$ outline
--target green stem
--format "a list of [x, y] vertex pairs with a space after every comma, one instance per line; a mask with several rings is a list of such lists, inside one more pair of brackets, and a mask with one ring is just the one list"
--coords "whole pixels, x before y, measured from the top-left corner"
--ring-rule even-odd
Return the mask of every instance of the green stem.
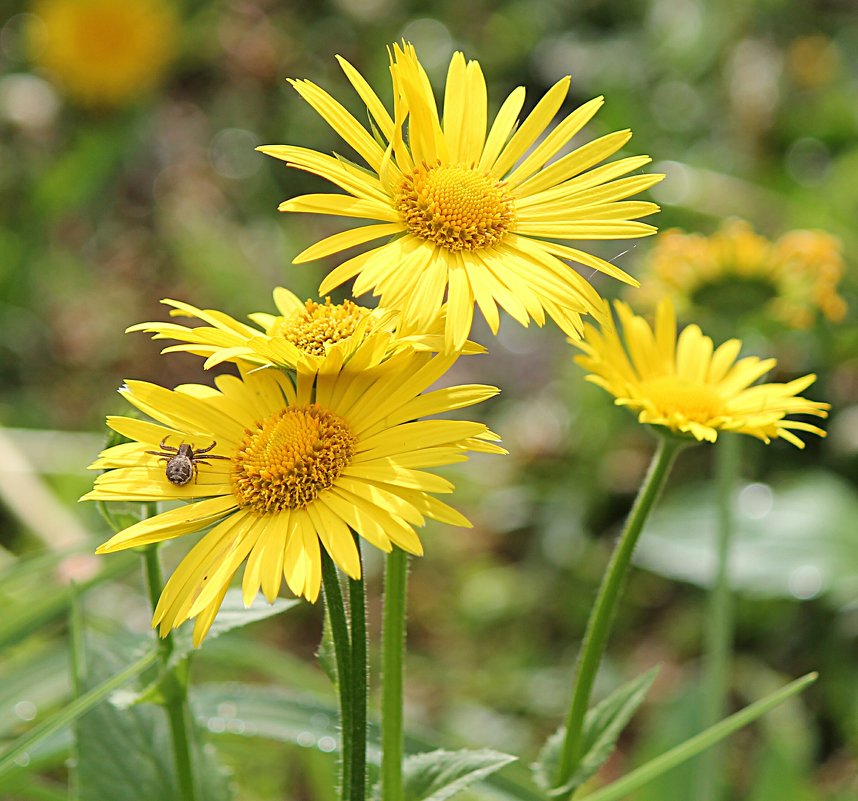
[[659, 445], [610, 560], [591, 611], [576, 670], [571, 701], [566, 721], [566, 733], [559, 760], [556, 786], [562, 785], [571, 777], [582, 755], [584, 719], [588, 708], [593, 684], [605, 647], [620, 595], [636, 544], [644, 523], [666, 480], [675, 457], [685, 443], [678, 438], [660, 437]]
[[386, 563], [383, 619], [382, 665], [382, 754], [381, 773], [382, 801], [402, 801], [403, 725], [403, 665], [405, 642], [405, 632], [408, 558], [405, 552], [395, 546], [388, 555]]
[[[158, 652], [163, 673], [162, 682], [165, 709], [167, 714], [179, 787], [182, 798], [186, 801], [194, 801], [198, 798], [194, 776], [190, 744], [192, 739], [193, 719], [188, 704], [186, 678], [178, 675], [176, 669], [168, 663], [173, 650], [172, 634], [159, 640]], [[157, 546], [149, 546], [144, 551], [145, 569], [150, 602], [154, 611], [163, 586], [163, 579]]]
[[[729, 687], [729, 670], [732, 656], [733, 622], [732, 598], [729, 583], [729, 554], [734, 529], [733, 498], [741, 466], [741, 441], [739, 435], [727, 434], [720, 437], [715, 450], [716, 462], [716, 482], [718, 497], [718, 527], [716, 572], [708, 600], [704, 624], [704, 660], [702, 722], [704, 726], [712, 725], [722, 718], [726, 712]], [[698, 762], [697, 797], [700, 801], [715, 801], [724, 795], [720, 769], [722, 748], [711, 748]]]
[[332, 559], [322, 547], [322, 574], [326, 607], [334, 645], [337, 674], [337, 684], [340, 705], [341, 751], [341, 798], [345, 801], [350, 798], [351, 786], [351, 722], [352, 718], [351, 655], [350, 637], [341, 588], [336, 569]]
[[[368, 686], [367, 639], [364, 572], [361, 561], [361, 578], [357, 580], [349, 578], [349, 595], [351, 634], [351, 682], [352, 704], [351, 739], [351, 790], [350, 801], [365, 801], [366, 793], [367, 700]], [[355, 542], [360, 559], [360, 542], [355, 534]]]

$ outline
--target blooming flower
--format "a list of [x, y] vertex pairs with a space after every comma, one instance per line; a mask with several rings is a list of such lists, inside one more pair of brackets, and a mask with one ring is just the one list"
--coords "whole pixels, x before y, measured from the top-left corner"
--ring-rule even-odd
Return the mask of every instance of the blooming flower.
[[[174, 339], [184, 344], [167, 346], [162, 352], [183, 351], [206, 357], [205, 367], [209, 368], [224, 361], [243, 362], [258, 366], [271, 366], [294, 370], [300, 365], [309, 370], [318, 370], [325, 361], [345, 363], [368, 338], [390, 355], [405, 348], [438, 352], [443, 349], [443, 313], [436, 318], [425, 333], [411, 333], [399, 324], [400, 313], [362, 307], [349, 300], [339, 304], [309, 300], [303, 302], [287, 289], [279, 287], [274, 290], [274, 302], [279, 314], [258, 312], [248, 315], [258, 328], [245, 324], [220, 311], [209, 309], [202, 310], [184, 302], [167, 299], [161, 301], [172, 308], [170, 315], [192, 317], [209, 325], [190, 327], [170, 322], [148, 322], [132, 326], [126, 330], [154, 333], [154, 339]], [[475, 343], [467, 342], [463, 353], [479, 353], [485, 350]]]
[[420, 330], [437, 315], [446, 295], [448, 307], [445, 332], [446, 350], [461, 349], [470, 330], [476, 302], [494, 333], [499, 329], [498, 305], [525, 326], [532, 317], [541, 326], [548, 314], [570, 335], [580, 335], [582, 315], [599, 308], [600, 299], [594, 288], [564, 260], [572, 261], [634, 284], [634, 280], [614, 265], [588, 252], [552, 240], [622, 239], [651, 235], [656, 228], [636, 220], [659, 210], [654, 203], [623, 200], [657, 183], [664, 176], [632, 174], [650, 161], [648, 156], [629, 157], [596, 167], [630, 141], [631, 131], [613, 132], [568, 152], [568, 144], [603, 105], [601, 96], [570, 112], [537, 144], [564, 102], [571, 81], [568, 76], [558, 81], [519, 125], [518, 119], [526, 94], [520, 86], [509, 95], [489, 128], [486, 85], [479, 64], [456, 52], [450, 62], [441, 117], [428, 79], [410, 43], [392, 47], [393, 114], [389, 113], [367, 82], [352, 65], [340, 57], [338, 61], [372, 117], [372, 132], [364, 127], [335, 99], [309, 80], [291, 81], [298, 92], [369, 166], [369, 170], [337, 157], [296, 146], [265, 146], [258, 149], [296, 168], [320, 175], [344, 190], [345, 194], [310, 194], [284, 201], [279, 210], [375, 220], [326, 238], [297, 255], [295, 263], [317, 259], [382, 238], [386, 242], [343, 263], [327, 275], [319, 290], [322, 295], [353, 277], [356, 296], [372, 289], [384, 307], [402, 309], [405, 322]]
[[616, 301], [615, 308], [623, 330], [621, 336], [608, 313], [600, 331], [588, 323], [582, 341], [569, 340], [584, 353], [574, 359], [590, 373], [586, 378], [614, 395], [616, 404], [628, 407], [638, 413], [639, 422], [664, 427], [697, 440], [716, 441], [719, 432], [734, 432], [750, 435], [769, 443], [772, 439], [781, 438], [802, 449], [805, 445], [792, 431], [801, 431], [826, 436], [823, 430], [806, 422], [786, 418], [788, 414], [800, 414], [826, 418], [829, 404], [806, 399], [798, 394], [814, 383], [815, 375], [807, 375], [789, 382], [752, 385], [776, 365], [776, 360], [747, 357], [737, 360], [742, 343], [732, 338], [715, 349], [711, 339], [703, 334], [697, 325], [689, 325], [677, 336], [676, 316], [671, 303], [666, 300], [659, 304], [653, 328], [624, 303]]
[[173, 48], [177, 35], [177, 21], [171, 5], [160, 0], [39, 0], [34, 7], [35, 16], [28, 36], [34, 59], [45, 68], [73, 99], [86, 106], [118, 106], [132, 101], [157, 84], [173, 54]]
[[[457, 358], [407, 349], [388, 358], [372, 344], [364, 344], [347, 364], [326, 364], [323, 373], [298, 369], [295, 379], [281, 370], [240, 368], [241, 377], [221, 375], [215, 379], [216, 388], [193, 384], [170, 390], [146, 382], [129, 380], [121, 391], [127, 399], [153, 421], [124, 417], [108, 417], [108, 426], [132, 441], [107, 448], [91, 467], [104, 470], [84, 499], [107, 501], [190, 501], [122, 530], [97, 550], [102, 554], [179, 537], [213, 526], [186, 555], [165, 586], [152, 620], [163, 636], [186, 620], [195, 618], [194, 641], [199, 645], [210, 627], [235, 572], [246, 561], [242, 585], [245, 604], [250, 604], [260, 589], [270, 602], [277, 596], [283, 577], [291, 591], [314, 602], [319, 593], [321, 573], [320, 542], [341, 569], [354, 579], [360, 577], [360, 562], [352, 531], [384, 552], [396, 546], [416, 555], [423, 549], [414, 528], [430, 518], [461, 527], [471, 524], [458, 512], [431, 494], [452, 492], [452, 483], [423, 469], [466, 460], [468, 452], [504, 453], [494, 434], [478, 422], [419, 418], [475, 404], [498, 393], [495, 387], [472, 385], [424, 391], [447, 371]], [[184, 444], [196, 452], [193, 476], [183, 483], [166, 475], [163, 453]]]
[[792, 230], [773, 242], [757, 234], [746, 221], [730, 220], [709, 237], [670, 229], [660, 235], [647, 263], [647, 276], [635, 297], [654, 305], [665, 293], [674, 297], [680, 311], [699, 312], [707, 309], [720, 315], [735, 318], [737, 314], [761, 314], [794, 328], [809, 328], [819, 312], [831, 321], [841, 321], [846, 311], [845, 302], [836, 290], [845, 270], [838, 240], [826, 232], [809, 230]]

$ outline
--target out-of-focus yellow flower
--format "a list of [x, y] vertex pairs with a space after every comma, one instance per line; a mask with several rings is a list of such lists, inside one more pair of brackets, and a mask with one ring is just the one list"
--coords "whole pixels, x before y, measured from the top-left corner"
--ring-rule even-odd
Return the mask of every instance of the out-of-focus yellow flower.
[[82, 105], [96, 107], [112, 107], [130, 103], [157, 84], [173, 54], [177, 33], [177, 19], [171, 5], [161, 0], [38, 0], [32, 8], [36, 16], [29, 30], [29, 44], [34, 60], [51, 73], [56, 83], [63, 87], [70, 97]]
[[828, 233], [812, 230], [793, 230], [773, 242], [760, 235], [745, 221], [731, 219], [709, 237], [673, 229], [661, 233], [650, 255], [635, 298], [653, 307], [665, 294], [673, 298], [681, 314], [697, 316], [704, 311], [714, 312], [728, 319], [749, 316], [773, 319], [793, 328], [808, 328], [820, 313], [833, 322], [841, 320], [846, 312], [846, 303], [836, 290], [845, 270], [839, 241]]
[[608, 311], [601, 330], [587, 324], [583, 341], [569, 340], [584, 353], [574, 359], [590, 373], [586, 378], [615, 396], [615, 403], [637, 412], [640, 423], [665, 427], [678, 434], [690, 436], [699, 441], [715, 441], [720, 431], [751, 435], [767, 443], [781, 437], [801, 449], [805, 445], [792, 431], [802, 431], [825, 437], [825, 432], [817, 426], [785, 417], [792, 413], [826, 418], [830, 405], [798, 396], [816, 380], [812, 373], [789, 382], [752, 385], [776, 365], [776, 360], [747, 357], [737, 360], [742, 344], [738, 339], [731, 339], [714, 349], [712, 339], [704, 335], [697, 325], [689, 325], [678, 336], [675, 312], [669, 300], [663, 300], [658, 306], [654, 329], [623, 302], [616, 302], [615, 309], [622, 326], [622, 335], [618, 332]]
[[659, 211], [655, 203], [627, 199], [659, 182], [663, 175], [638, 173], [651, 158], [637, 155], [602, 164], [632, 138], [629, 129], [610, 133], [570, 150], [568, 145], [600, 108], [604, 98], [595, 98], [553, 123], [568, 94], [570, 77], [561, 78], [520, 122], [526, 91], [519, 86], [505, 100], [493, 121], [489, 121], [486, 83], [478, 63], [455, 52], [449, 64], [441, 114], [430, 83], [413, 46], [406, 43], [390, 48], [393, 106], [391, 114], [361, 74], [341, 57], [338, 62], [367, 109], [372, 122], [365, 127], [326, 91], [308, 80], [291, 81], [297, 91], [366, 163], [370, 169], [302, 147], [279, 145], [258, 148], [296, 168], [320, 175], [344, 191], [338, 194], [310, 194], [282, 202], [279, 210], [375, 221], [330, 236], [297, 255], [295, 263], [314, 260], [377, 240], [384, 242], [334, 268], [319, 288], [322, 295], [353, 277], [356, 296], [372, 289], [383, 307], [402, 310], [405, 324], [424, 329], [448, 299], [445, 332], [447, 352], [461, 349], [471, 329], [475, 305], [479, 306], [493, 332], [499, 331], [499, 305], [524, 326], [532, 319], [541, 326], [549, 315], [569, 336], [581, 335], [581, 317], [601, 305], [597, 291], [568, 264], [569, 260], [635, 285], [635, 280], [609, 262], [559, 241], [628, 239], [651, 235], [657, 229], [637, 220]]
[[[404, 349], [440, 352], [444, 347], [444, 314], [439, 314], [427, 329], [419, 332], [407, 330], [401, 326], [399, 313], [364, 307], [347, 300], [341, 303], [302, 301], [286, 288], [279, 287], [274, 290], [274, 302], [279, 314], [257, 312], [247, 316], [257, 327], [245, 324], [220, 311], [209, 309], [200, 309], [183, 302], [167, 299], [162, 302], [172, 307], [171, 316], [198, 319], [207, 325], [190, 327], [170, 322], [148, 322], [131, 326], [127, 332], [142, 331], [154, 334], [153, 338], [178, 340], [181, 344], [165, 347], [162, 353], [182, 351], [206, 357], [205, 369], [227, 361], [243, 362], [262, 367], [271, 366], [294, 371], [300, 364], [309, 369], [324, 369], [323, 363], [331, 363], [338, 367], [350, 359], [366, 340], [372, 340], [375, 347], [390, 355]], [[481, 353], [486, 349], [469, 340], [462, 351], [466, 354]]]
[[786, 63], [788, 71], [797, 85], [804, 89], [816, 89], [830, 83], [837, 78], [841, 67], [841, 59], [836, 42], [829, 37], [819, 34], [811, 34], [796, 38], [788, 45]]
[[97, 550], [106, 553], [176, 538], [213, 526], [185, 557], [165, 586], [152, 619], [163, 634], [195, 617], [194, 642], [199, 644], [212, 624], [235, 571], [246, 561], [242, 585], [245, 604], [250, 605], [260, 589], [271, 603], [285, 580], [295, 594], [315, 602], [321, 583], [321, 546], [345, 573], [358, 579], [362, 570], [352, 531], [386, 553], [396, 546], [419, 556], [423, 547], [415, 530], [429, 518], [457, 526], [470, 526], [461, 514], [434, 496], [453, 491], [451, 482], [425, 469], [465, 461], [470, 452], [505, 453], [496, 435], [479, 422], [422, 418], [476, 404], [497, 394], [496, 388], [479, 384], [428, 390], [458, 358], [406, 350], [391, 357], [367, 340], [349, 362], [317, 372], [299, 367], [295, 377], [280, 370], [240, 368], [240, 377], [220, 375], [215, 388], [190, 383], [170, 390], [142, 381], [128, 381], [122, 391], [129, 402], [151, 417], [152, 422], [128, 417], [108, 417], [110, 427], [133, 441], [107, 448], [91, 467], [104, 470], [84, 499], [107, 501], [190, 501], [122, 530]]

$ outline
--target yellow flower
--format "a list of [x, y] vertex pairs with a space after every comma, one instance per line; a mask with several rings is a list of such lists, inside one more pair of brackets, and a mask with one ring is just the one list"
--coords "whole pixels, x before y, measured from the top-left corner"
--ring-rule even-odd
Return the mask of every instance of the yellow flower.
[[748, 223], [740, 220], [731, 220], [724, 223], [719, 231], [708, 237], [671, 230], [662, 233], [650, 255], [642, 288], [634, 294], [653, 306], [665, 293], [674, 297], [681, 312], [709, 310], [728, 317], [747, 314], [767, 316], [794, 328], [808, 328], [819, 313], [835, 322], [844, 318], [846, 303], [836, 290], [845, 270], [839, 240], [823, 231], [793, 230], [773, 242], [757, 234]]
[[[360, 561], [351, 530], [385, 552], [396, 546], [416, 555], [423, 551], [415, 529], [430, 518], [458, 526], [471, 525], [460, 513], [430, 494], [452, 492], [452, 483], [423, 469], [463, 461], [469, 452], [505, 453], [487, 426], [475, 422], [419, 418], [476, 404], [498, 393], [495, 387], [471, 385], [424, 391], [444, 375], [457, 358], [407, 350], [385, 359], [382, 350], [364, 344], [348, 363], [317, 373], [299, 369], [294, 380], [282, 370], [240, 368], [241, 376], [217, 376], [214, 387], [192, 384], [169, 390], [146, 382], [130, 381], [121, 389], [126, 399], [155, 422], [125, 417], [108, 417], [108, 426], [132, 441], [106, 449], [91, 467], [104, 470], [84, 499], [134, 502], [191, 501], [124, 529], [97, 550], [102, 554], [179, 537], [213, 526], [184, 558], [164, 588], [152, 621], [164, 635], [188, 619], [195, 618], [194, 641], [199, 644], [209, 629], [235, 572], [246, 559], [242, 585], [245, 604], [250, 604], [260, 589], [273, 602], [284, 578], [291, 591], [314, 602], [319, 593], [321, 570], [320, 543], [348, 576], [360, 577]], [[169, 456], [184, 443], [196, 452], [196, 465], [169, 463]]]
[[608, 311], [601, 330], [587, 324], [583, 341], [569, 341], [585, 353], [574, 360], [591, 373], [586, 378], [614, 395], [616, 403], [637, 412], [640, 423], [662, 426], [700, 441], [716, 441], [719, 431], [747, 434], [768, 443], [775, 438], [782, 438], [802, 449], [805, 444], [791, 431], [803, 431], [825, 437], [825, 432], [812, 424], [785, 418], [792, 413], [826, 418], [830, 404], [808, 400], [798, 395], [815, 381], [815, 375], [807, 375], [787, 383], [753, 384], [776, 365], [776, 360], [747, 357], [737, 360], [742, 342], [733, 338], [714, 349], [712, 340], [695, 325], [686, 326], [677, 339], [676, 317], [671, 303], [665, 299], [658, 306], [654, 328], [622, 302], [615, 302], [616, 313], [622, 325], [623, 335], [619, 334]]
[[34, 6], [35, 18], [29, 32], [29, 43], [34, 59], [46, 69], [74, 100], [86, 106], [118, 106], [132, 101], [157, 84], [172, 56], [177, 32], [177, 21], [171, 5], [159, 0], [38, 0]]
[[571, 81], [568, 76], [558, 81], [519, 125], [518, 118], [526, 96], [523, 86], [510, 93], [489, 128], [486, 84], [478, 63], [454, 53], [447, 76], [442, 121], [429, 81], [410, 43], [392, 47], [393, 116], [358, 71], [342, 58], [338, 61], [372, 117], [370, 132], [336, 100], [310, 80], [291, 81], [297, 91], [371, 168], [367, 170], [338, 157], [295, 146], [266, 146], [258, 149], [296, 168], [320, 175], [344, 190], [345, 194], [309, 194], [281, 203], [280, 211], [315, 213], [378, 221], [330, 236], [302, 252], [294, 261], [307, 262], [382, 238], [387, 242], [341, 264], [329, 274], [320, 287], [320, 295], [356, 276], [353, 293], [360, 295], [372, 289], [384, 307], [402, 309], [406, 323], [420, 329], [435, 317], [447, 294], [446, 350], [461, 349], [470, 330], [476, 302], [494, 333], [499, 327], [498, 305], [525, 326], [531, 317], [541, 326], [548, 314], [570, 335], [580, 335], [581, 316], [599, 307], [600, 299], [595, 289], [564, 260], [569, 260], [635, 285], [636, 281], [614, 265], [589, 253], [551, 240], [623, 239], [651, 235], [656, 229], [635, 219], [658, 211], [655, 203], [622, 200], [657, 183], [664, 176], [632, 174], [651, 160], [643, 155], [596, 166], [623, 147], [632, 135], [628, 130], [611, 133], [570, 151], [567, 145], [604, 103], [600, 96], [569, 113], [537, 144], [564, 102]]
[[[334, 305], [327, 297], [325, 304], [310, 300], [303, 302], [287, 289], [278, 286], [273, 293], [278, 315], [260, 312], [247, 315], [258, 327], [247, 325], [222, 312], [210, 309], [202, 310], [183, 302], [167, 299], [161, 301], [172, 308], [171, 315], [195, 318], [209, 325], [189, 327], [169, 322], [148, 322], [131, 326], [126, 332], [141, 331], [153, 333], [153, 339], [174, 339], [185, 344], [167, 346], [162, 353], [183, 351], [206, 357], [205, 369], [226, 361], [244, 362], [257, 366], [270, 366], [294, 370], [300, 365], [306, 370], [319, 370], [324, 362], [345, 363], [367, 339], [389, 354], [408, 348], [437, 352], [443, 349], [443, 313], [435, 319], [427, 331], [417, 335], [398, 325], [400, 313], [362, 307], [349, 300]], [[485, 352], [481, 345], [467, 341], [463, 352], [469, 354]]]

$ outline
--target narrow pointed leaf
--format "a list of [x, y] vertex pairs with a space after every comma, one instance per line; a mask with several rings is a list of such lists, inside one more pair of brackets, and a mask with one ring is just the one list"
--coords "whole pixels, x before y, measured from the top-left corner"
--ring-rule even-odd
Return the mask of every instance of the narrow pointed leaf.
[[810, 673], [708, 728], [699, 734], [632, 771], [622, 778], [594, 792], [582, 797], [579, 801], [619, 801], [662, 774], [692, 758], [723, 739], [752, 722], [787, 699], [803, 690], [817, 679], [818, 673]]
[[470, 785], [483, 779], [516, 759], [516, 757], [487, 749], [479, 750], [464, 750], [446, 751], [440, 750], [414, 755], [406, 758], [403, 765], [403, 801], [445, 801]]
[[551, 796], [567, 795], [594, 775], [610, 756], [620, 735], [646, 696], [659, 670], [658, 666], [622, 685], [588, 712], [584, 722], [583, 755], [571, 777], [561, 787], [554, 787], [553, 782], [557, 772], [559, 757], [565, 736], [565, 727], [561, 727], [546, 742], [538, 761], [533, 767], [535, 781]]
[[152, 651], [140, 657], [119, 673], [88, 691], [55, 714], [38, 724], [25, 735], [20, 738], [0, 756], [0, 774], [13, 767], [17, 759], [23, 756], [34, 746], [50, 735], [59, 730], [103, 701], [115, 690], [133, 678], [155, 662], [158, 657], [156, 652]]

